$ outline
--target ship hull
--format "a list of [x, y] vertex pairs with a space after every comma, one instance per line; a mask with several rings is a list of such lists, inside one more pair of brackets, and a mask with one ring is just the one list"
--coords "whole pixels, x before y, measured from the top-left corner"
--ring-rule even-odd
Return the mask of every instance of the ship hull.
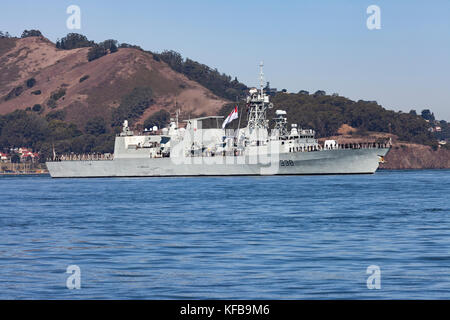
[[177, 159], [169, 158], [122, 158], [106, 161], [63, 161], [47, 162], [47, 167], [52, 178], [84, 178], [107, 177], [159, 177], [182, 176], [223, 176], [258, 175], [309, 175], [332, 174], [373, 174], [377, 169], [381, 158], [387, 155], [389, 148], [350, 149], [328, 150], [309, 152], [300, 152], [277, 154], [261, 158], [245, 156], [205, 157], [181, 158]]

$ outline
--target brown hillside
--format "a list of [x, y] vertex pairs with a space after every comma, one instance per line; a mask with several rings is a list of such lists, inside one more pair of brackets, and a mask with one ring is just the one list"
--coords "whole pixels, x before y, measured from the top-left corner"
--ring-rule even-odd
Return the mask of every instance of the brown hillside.
[[[109, 120], [112, 110], [119, 105], [122, 97], [128, 94], [136, 87], [150, 87], [153, 91], [155, 103], [146, 111], [139, 122], [158, 110], [163, 108], [169, 111], [174, 111], [176, 100], [183, 116], [205, 114], [216, 114], [227, 101], [218, 97], [201, 85], [174, 71], [164, 62], [154, 60], [152, 55], [136, 49], [121, 49], [117, 52], [88, 63], [87, 56], [88, 48], [65, 50], [57, 49], [53, 43], [42, 37], [31, 37], [22, 39], [0, 39], [0, 115], [39, 104], [45, 106], [44, 115], [53, 110], [66, 109], [66, 120], [74, 122], [82, 127], [90, 117], [101, 116]], [[64, 87], [67, 93], [57, 101], [56, 108], [52, 109], [46, 105], [52, 93], [57, 91]], [[4, 100], [11, 90], [23, 86], [23, 92], [7, 101]], [[27, 88], [25, 81], [31, 78], [36, 78], [36, 84], [31, 88]], [[80, 82], [81, 77], [90, 76], [87, 80]], [[31, 94], [37, 90], [42, 91], [40, 95]]]

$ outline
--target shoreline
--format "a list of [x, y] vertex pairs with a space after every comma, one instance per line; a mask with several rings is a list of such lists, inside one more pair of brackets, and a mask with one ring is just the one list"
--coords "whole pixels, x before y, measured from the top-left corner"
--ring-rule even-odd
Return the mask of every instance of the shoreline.
[[[417, 171], [437, 171], [441, 170], [445, 171], [446, 170], [450, 170], [450, 168], [409, 168], [403, 169], [405, 168], [399, 169], [378, 168], [376, 172], [374, 173], [381, 172], [402, 171], [412, 171], [410, 172]], [[47, 172], [43, 172], [45, 173], [0, 173], [0, 176], [49, 176], [51, 175]], [[334, 174], [330, 174], [331, 177]], [[224, 176], [227, 177], [231, 177], [229, 176]], [[274, 175], [272, 176], [276, 176], [278, 175]], [[146, 177], [141, 177], [144, 178]]]
[[32, 172], [30, 173], [16, 172], [18, 173], [0, 173], [0, 176], [13, 176], [30, 175], [34, 176], [39, 175], [49, 175], [49, 172], [35, 173]]

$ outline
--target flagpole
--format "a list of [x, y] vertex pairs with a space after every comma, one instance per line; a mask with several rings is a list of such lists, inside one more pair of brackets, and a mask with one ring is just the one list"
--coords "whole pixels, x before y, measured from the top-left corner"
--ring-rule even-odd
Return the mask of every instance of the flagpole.
[[[238, 126], [236, 133], [236, 135], [235, 139], [237, 140], [239, 137], [240, 124], [241, 120], [242, 113], [241, 111], [240, 113], [238, 109], [239, 115]], [[236, 96], [236, 101], [238, 106], [238, 96]]]
[[52, 141], [52, 145], [53, 157], [53, 161], [56, 161], [56, 154], [54, 144]]

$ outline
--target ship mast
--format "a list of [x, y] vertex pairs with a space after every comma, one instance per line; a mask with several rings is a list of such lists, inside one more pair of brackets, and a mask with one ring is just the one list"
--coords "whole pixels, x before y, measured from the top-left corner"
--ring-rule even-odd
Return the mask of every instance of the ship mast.
[[260, 90], [254, 88], [249, 90], [249, 96], [247, 97], [248, 115], [248, 129], [257, 129], [259, 128], [264, 129], [268, 129], [268, 120], [266, 120], [266, 113], [268, 106], [270, 109], [269, 97], [265, 94], [264, 89], [264, 84], [263, 61], [260, 64]]
[[263, 70], [264, 64], [262, 60], [260, 63], [260, 93], [262, 97], [264, 93], [263, 87], [264, 85], [264, 75]]

